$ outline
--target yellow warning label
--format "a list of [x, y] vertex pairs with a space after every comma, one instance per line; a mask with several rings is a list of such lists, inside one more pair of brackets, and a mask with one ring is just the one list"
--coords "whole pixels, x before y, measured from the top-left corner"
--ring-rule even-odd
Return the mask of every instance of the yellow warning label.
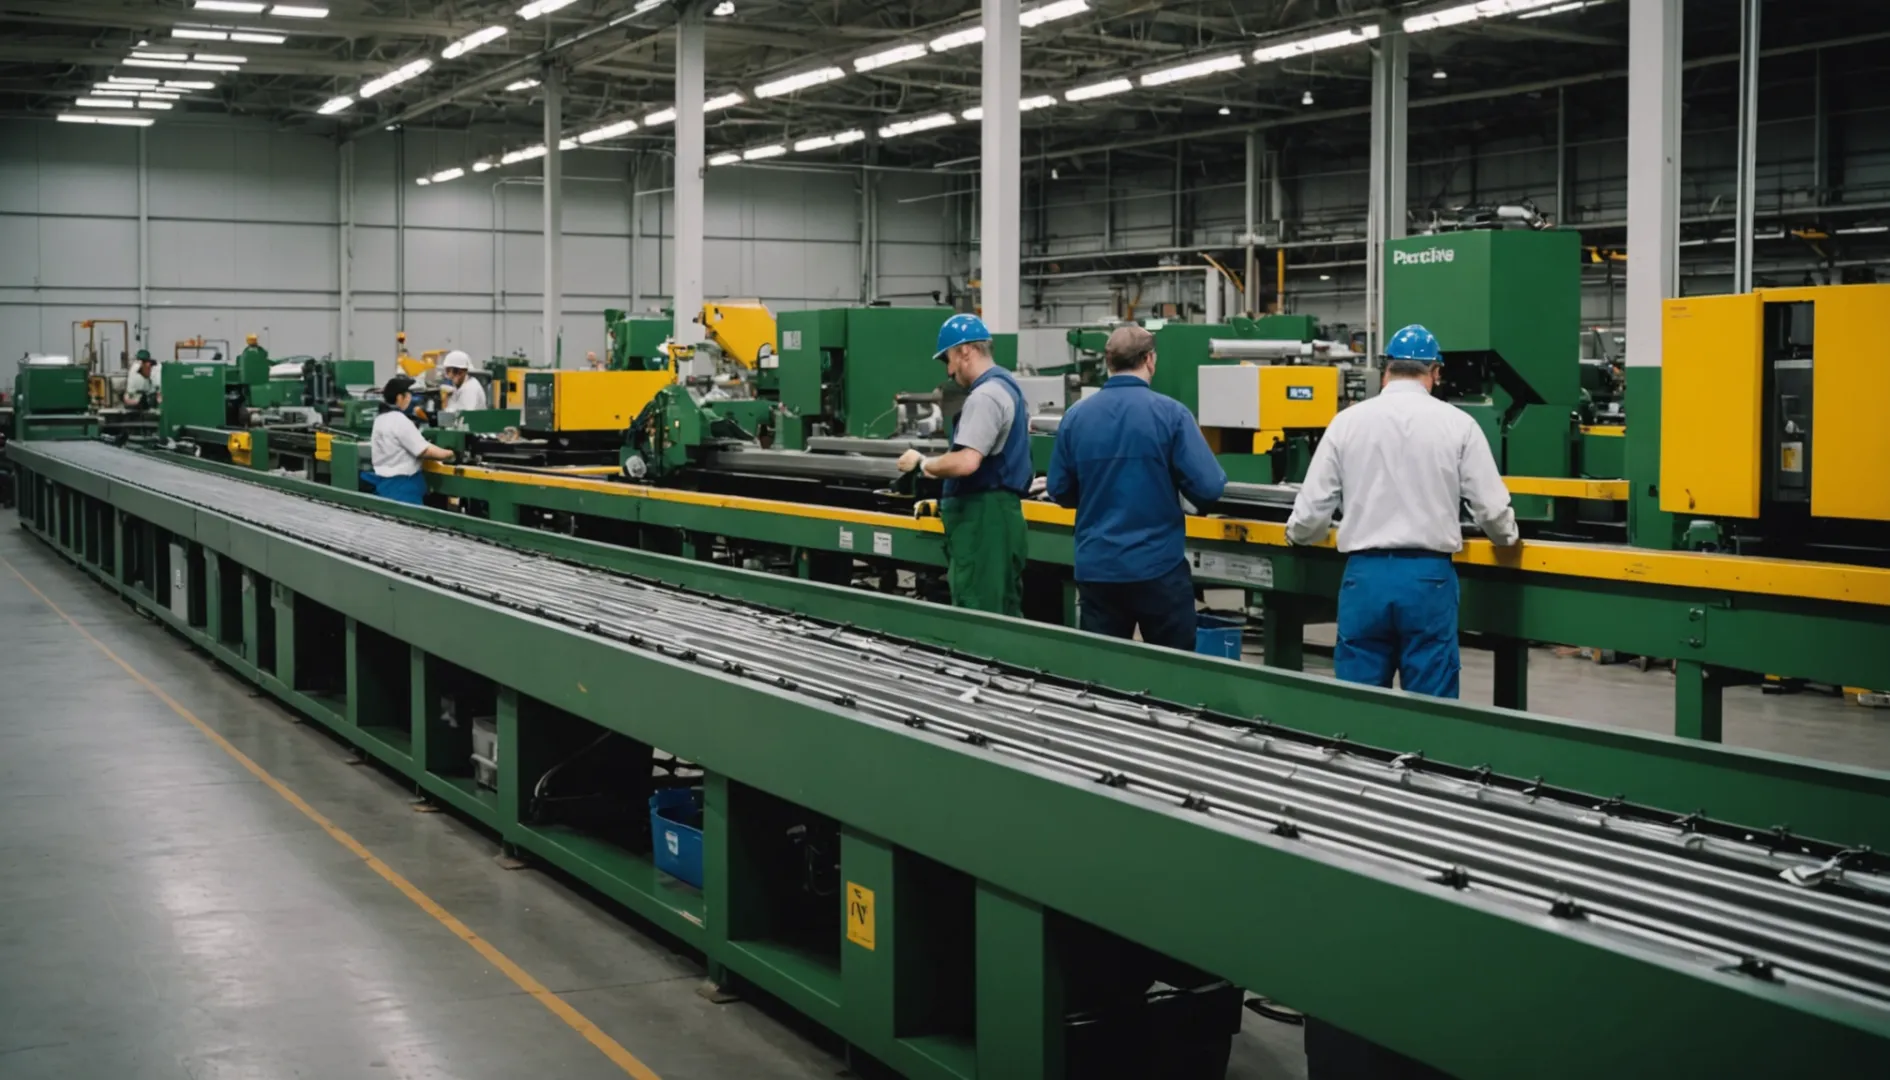
[[874, 891], [848, 881], [846, 888], [846, 920], [847, 940], [868, 950], [875, 950], [875, 926]]

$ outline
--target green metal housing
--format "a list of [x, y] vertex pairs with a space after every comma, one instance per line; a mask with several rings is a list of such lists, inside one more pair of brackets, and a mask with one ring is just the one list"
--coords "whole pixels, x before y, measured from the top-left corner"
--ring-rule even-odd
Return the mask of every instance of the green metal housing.
[[179, 430], [186, 427], [210, 428], [225, 426], [227, 416], [226, 393], [231, 365], [220, 363], [169, 362], [159, 365], [161, 403], [159, 417], [159, 435], [165, 438], [174, 438]]
[[[311, 547], [289, 537], [15, 446], [22, 522], [78, 566], [225, 665], [521, 851], [572, 875], [701, 952], [715, 981], [754, 986], [799, 1010], [906, 1077], [1041, 1080], [1067, 1076], [1065, 1014], [1095, 943], [1109, 936], [1251, 988], [1460, 1077], [1622, 1077], [1676, 1068], [1702, 1075], [1870, 1075], [1890, 1049], [1890, 1023], [1842, 1001], [1813, 1002], [1759, 976], [1701, 968], [1506, 911], [1446, 884], [1384, 874], [1279, 837], [1242, 836], [1199, 813], [1013, 765], [978, 747], [859, 721], [668, 655], [633, 648]], [[1624, 797], [1880, 847], [1890, 842], [1890, 775], [1405, 695], [1102, 639], [1051, 627], [662, 556], [246, 473], [254, 482], [430, 526], [454, 528], [542, 554], [1034, 666], [1059, 674], [1380, 745], [1408, 745], [1419, 731], [1427, 755]], [[605, 729], [674, 753], [705, 769], [705, 886], [697, 892], [656, 872], [649, 851], [530, 813], [530, 780]], [[853, 909], [838, 899], [810, 935], [788, 932], [783, 884], [763, 853], [784, 820], [811, 813], [838, 823], [840, 879], [873, 894], [871, 948], [847, 933]], [[500, 769], [496, 792], [473, 782], [465, 727], [446, 723], [435, 703], [447, 685], [480, 687], [497, 719]]]
[[34, 365], [22, 363], [15, 376], [12, 396], [13, 436], [22, 440], [81, 438], [97, 434], [97, 419], [90, 414], [89, 370], [77, 364]]
[[[939, 326], [954, 313], [950, 307], [837, 308], [782, 312], [778, 317], [778, 383], [782, 416], [778, 437], [787, 448], [800, 448], [817, 428], [829, 434], [863, 437], [888, 437], [897, 430], [896, 393], [932, 391], [946, 379], [944, 365], [933, 356]], [[1015, 339], [1012, 335], [1008, 349], [993, 347], [999, 363], [1015, 368]]]
[[[1445, 387], [1440, 393], [1477, 419], [1505, 476], [1566, 477], [1575, 475], [1575, 415], [1580, 405], [1580, 235], [1572, 230], [1477, 230], [1401, 238], [1385, 245], [1385, 332], [1417, 322], [1436, 334], [1445, 357]], [[1518, 496], [1513, 500], [1519, 519], [1548, 522], [1574, 509], [1542, 496]]]

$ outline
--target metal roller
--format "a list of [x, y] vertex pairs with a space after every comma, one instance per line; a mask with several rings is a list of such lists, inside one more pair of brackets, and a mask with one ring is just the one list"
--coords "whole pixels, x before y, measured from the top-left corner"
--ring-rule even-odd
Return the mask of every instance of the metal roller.
[[[1188, 807], [1225, 826], [1466, 890], [1532, 918], [1579, 913], [1581, 930], [1716, 970], [1760, 964], [1788, 991], [1835, 997], [1890, 1013], [1890, 877], [1876, 859], [1799, 839], [1784, 845], [1738, 830], [1424, 761], [1420, 756], [1366, 748], [1064, 680], [893, 638], [498, 546], [462, 535], [330, 506], [95, 443], [44, 444], [47, 454], [355, 560], [704, 669], [704, 677], [756, 679], [859, 721], [893, 726], [910, 737], [965, 740], [1088, 785], [1101, 781], [1135, 798]], [[424, 571], [413, 568], [416, 551], [428, 552]]]
[[1257, 339], [1209, 339], [1209, 358], [1219, 360], [1275, 361], [1285, 359], [1310, 357], [1314, 355], [1313, 343], [1291, 340]]

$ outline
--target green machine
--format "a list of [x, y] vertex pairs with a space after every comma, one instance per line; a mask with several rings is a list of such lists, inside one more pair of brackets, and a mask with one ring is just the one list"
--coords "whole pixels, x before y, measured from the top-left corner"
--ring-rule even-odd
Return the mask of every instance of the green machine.
[[87, 368], [60, 357], [29, 358], [22, 360], [14, 380], [13, 401], [15, 431], [13, 437], [26, 441], [43, 439], [84, 438], [98, 434], [98, 420], [91, 410]]
[[[783, 312], [778, 318], [779, 389], [781, 410], [777, 439], [788, 448], [803, 448], [811, 435], [887, 438], [899, 431], [899, 396], [923, 394], [939, 389], [945, 380], [944, 367], [933, 355], [939, 328], [955, 311], [945, 306], [903, 307], [872, 306]], [[994, 339], [994, 357], [999, 364], [1015, 371], [1017, 346], [1015, 334], [999, 334]]]
[[630, 315], [621, 309], [608, 309], [604, 312], [607, 346], [607, 367], [611, 370], [664, 370], [669, 364], [660, 346], [669, 338], [673, 327], [671, 310], [665, 308], [661, 315]]
[[[1155, 335], [1158, 362], [1153, 388], [1183, 403], [1194, 413], [1199, 414], [1198, 369], [1204, 365], [1237, 362], [1212, 357], [1210, 343], [1217, 340], [1256, 340], [1312, 343], [1319, 335], [1319, 323], [1313, 315], [1267, 314], [1254, 319], [1238, 315], [1222, 323], [1192, 323], [1152, 319], [1138, 321]], [[1066, 335], [1073, 356], [1070, 365], [1040, 370], [1041, 375], [1077, 371], [1082, 385], [1099, 385], [1108, 378], [1102, 353], [1114, 326], [1073, 327]]]
[[[1567, 478], [1578, 476], [1576, 419], [1583, 400], [1580, 361], [1580, 235], [1568, 230], [1490, 229], [1406, 237], [1387, 244], [1385, 272], [1385, 326], [1389, 329], [1420, 322], [1436, 335], [1443, 351], [1444, 375], [1439, 394], [1475, 418], [1487, 436], [1501, 471], [1508, 477]], [[1514, 504], [1519, 520], [1553, 521], [1574, 507], [1558, 507], [1556, 499], [1539, 495], [1515, 495]]]

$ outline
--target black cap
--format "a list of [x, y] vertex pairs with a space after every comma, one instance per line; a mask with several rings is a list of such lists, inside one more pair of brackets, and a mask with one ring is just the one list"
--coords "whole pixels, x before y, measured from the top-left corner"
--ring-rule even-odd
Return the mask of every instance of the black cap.
[[383, 393], [384, 402], [389, 405], [395, 404], [401, 395], [410, 392], [413, 385], [413, 380], [405, 375], [397, 375], [388, 380], [384, 386]]

